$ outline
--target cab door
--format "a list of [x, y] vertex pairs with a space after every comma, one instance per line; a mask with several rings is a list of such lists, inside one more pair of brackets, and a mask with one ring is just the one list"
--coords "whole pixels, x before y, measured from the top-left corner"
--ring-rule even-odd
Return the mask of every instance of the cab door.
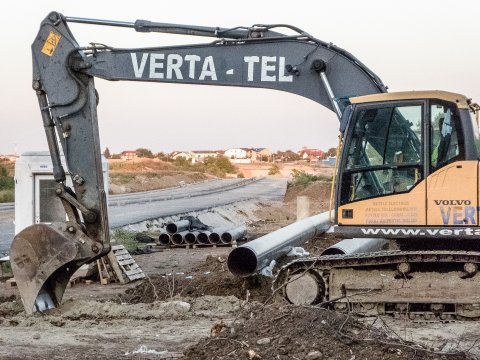
[[431, 101], [429, 108], [430, 133], [429, 140], [429, 175], [427, 179], [427, 225], [436, 226], [475, 226], [478, 222], [478, 161], [464, 161], [464, 146], [460, 118], [457, 113], [456, 108], [453, 104], [439, 101]]
[[426, 110], [426, 101], [399, 101], [358, 105], [353, 115], [348, 131], [341, 168], [338, 215], [338, 225], [380, 225], [385, 226], [426, 225], [426, 183], [424, 178], [425, 170], [424, 141]]

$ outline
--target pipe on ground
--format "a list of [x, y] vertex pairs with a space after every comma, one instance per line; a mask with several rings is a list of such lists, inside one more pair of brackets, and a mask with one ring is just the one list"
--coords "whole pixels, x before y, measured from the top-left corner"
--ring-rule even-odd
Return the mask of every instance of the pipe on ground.
[[195, 232], [189, 232], [185, 235], [184, 239], [186, 244], [191, 245], [195, 244], [197, 237], [199, 233], [198, 231], [193, 231]]
[[209, 238], [210, 232], [208, 231], [200, 231], [197, 237], [197, 243], [202, 245], [209, 244]]
[[168, 223], [166, 226], [166, 230], [169, 234], [173, 234], [187, 230], [190, 228], [190, 221], [188, 220], [180, 220], [180, 221]]
[[171, 236], [172, 244], [175, 245], [183, 245], [185, 242], [185, 237], [188, 233], [188, 231], [184, 231], [182, 232], [176, 233]]
[[225, 244], [230, 244], [232, 241], [237, 240], [242, 238], [246, 235], [247, 231], [247, 227], [242, 225], [235, 228], [224, 231], [221, 235], [221, 242]]
[[335, 244], [324, 250], [321, 254], [321, 256], [332, 255], [345, 255], [352, 254], [367, 253], [379, 251], [386, 249], [388, 244], [388, 240], [380, 238], [355, 238], [351, 239], [346, 239], [339, 242]]
[[219, 232], [215, 229], [209, 234], [209, 243], [213, 244], [217, 244], [220, 243], [221, 240]]
[[159, 244], [162, 245], [169, 245], [171, 242], [171, 235], [170, 235], [167, 233], [161, 233], [159, 236]]
[[271, 261], [278, 258], [283, 255], [287, 254], [293, 247], [301, 245], [307, 241], [328, 230], [331, 227], [329, 211], [307, 218], [301, 220], [236, 248], [230, 253], [227, 262], [229, 270], [233, 275], [241, 277], [246, 277], [254, 274], [270, 264]]

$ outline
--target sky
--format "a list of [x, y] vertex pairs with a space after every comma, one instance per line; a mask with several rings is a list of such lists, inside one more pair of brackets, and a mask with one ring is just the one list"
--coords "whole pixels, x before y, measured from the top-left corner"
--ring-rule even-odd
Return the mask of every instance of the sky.
[[[303, 1], [287, 2], [282, 0], [242, 1], [187, 0], [171, 2], [157, 0], [113, 1], [84, 0], [80, 2], [49, 0], [21, 0], [17, 1], [0, 1], [0, 37], [2, 45], [0, 60], [0, 78], [2, 82], [0, 118], [3, 125], [0, 134], [0, 155], [48, 149], [36, 97], [31, 87], [31, 59], [30, 46], [43, 19], [53, 10], [69, 16], [134, 22], [138, 19], [169, 23], [224, 27], [247, 26], [258, 23], [287, 23], [300, 28], [318, 38], [346, 49], [375, 72], [392, 91], [423, 90], [445, 90], [464, 94], [480, 103], [480, 69], [479, 20], [480, 2], [472, 0], [443, 1], [421, 0], [388, 1], [384, 0]], [[324, 149], [336, 146], [338, 133], [338, 120], [335, 114], [312, 101], [295, 95], [272, 90], [192, 85], [128, 82], [111, 82], [95, 79], [96, 87], [100, 95], [98, 111], [101, 148], [108, 147], [112, 153], [144, 147], [154, 151], [225, 149], [235, 147], [266, 147], [272, 150], [298, 150], [305, 146]], [[91, 41], [117, 47], [163, 46], [210, 42], [214, 39], [155, 33], [136, 33], [133, 29], [113, 28], [71, 23], [70, 28], [80, 45], [88, 45]]]

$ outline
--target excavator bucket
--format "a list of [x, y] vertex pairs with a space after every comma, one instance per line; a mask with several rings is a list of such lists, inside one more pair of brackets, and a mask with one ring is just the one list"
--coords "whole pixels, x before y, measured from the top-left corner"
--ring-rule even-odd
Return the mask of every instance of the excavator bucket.
[[50, 225], [40, 224], [29, 226], [15, 236], [11, 246], [10, 255], [13, 272], [27, 315], [37, 311], [43, 311], [54, 308], [60, 304], [71, 275], [86, 261], [80, 255], [82, 239], [82, 235], [77, 234], [66, 224], [54, 223]]

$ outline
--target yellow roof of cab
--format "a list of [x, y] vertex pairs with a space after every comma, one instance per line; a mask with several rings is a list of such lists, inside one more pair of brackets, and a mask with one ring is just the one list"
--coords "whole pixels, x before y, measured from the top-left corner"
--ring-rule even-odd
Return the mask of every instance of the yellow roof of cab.
[[350, 102], [353, 104], [388, 101], [403, 100], [430, 99], [438, 99], [456, 103], [459, 108], [469, 108], [469, 99], [463, 95], [449, 92], [446, 91], [433, 90], [429, 91], [413, 91], [401, 92], [383, 93], [361, 96], [350, 98]]

